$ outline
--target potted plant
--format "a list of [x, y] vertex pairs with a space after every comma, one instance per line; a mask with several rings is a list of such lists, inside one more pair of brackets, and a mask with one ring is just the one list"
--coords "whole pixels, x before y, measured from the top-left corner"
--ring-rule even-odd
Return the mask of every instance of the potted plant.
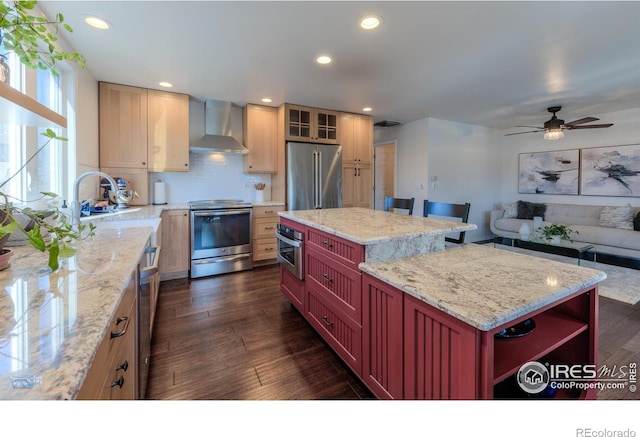
[[[91, 223], [87, 226], [82, 224], [74, 228], [71, 217], [63, 213], [56, 207], [46, 211], [37, 211], [29, 207], [21, 207], [13, 206], [9, 200], [9, 196], [1, 190], [8, 182], [19, 174], [38, 153], [54, 139], [66, 141], [66, 138], [57, 136], [50, 128], [41, 135], [49, 138], [19, 169], [0, 185], [0, 257], [4, 256], [7, 262], [12, 253], [4, 247], [11, 234], [17, 230], [24, 232], [30, 244], [36, 249], [49, 252], [49, 267], [54, 271], [59, 268], [59, 257], [68, 257], [76, 253], [71, 244], [74, 240], [84, 239], [94, 235], [95, 226]], [[42, 192], [43, 198], [56, 198], [57, 194], [49, 192]], [[89, 231], [83, 237], [83, 232], [87, 227]], [[27, 217], [26, 224], [23, 219]], [[47, 220], [50, 215], [51, 219]]]
[[55, 19], [50, 19], [42, 15], [32, 14], [38, 1], [1, 1], [0, 6], [0, 45], [9, 52], [14, 52], [23, 64], [29, 68], [47, 70], [57, 76], [56, 62], [64, 60], [74, 61], [84, 68], [84, 57], [76, 52], [66, 52], [59, 49], [56, 45], [58, 29], [58, 25], [62, 24], [63, 28], [69, 32], [73, 32], [72, 28], [64, 22], [63, 14], [56, 14]]
[[571, 234], [579, 234], [579, 232], [569, 228], [563, 224], [552, 223], [539, 229], [539, 231], [545, 240], [550, 241], [554, 244], [559, 244], [561, 240], [565, 240], [569, 241], [573, 243], [573, 239], [571, 238]]

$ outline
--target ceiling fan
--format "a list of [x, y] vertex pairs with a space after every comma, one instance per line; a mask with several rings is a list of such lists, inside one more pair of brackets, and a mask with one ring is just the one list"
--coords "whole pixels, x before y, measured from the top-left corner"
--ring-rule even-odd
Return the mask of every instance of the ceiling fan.
[[560, 111], [562, 107], [560, 106], [555, 106], [547, 108], [547, 111], [553, 114], [551, 119], [545, 122], [543, 127], [533, 126], [516, 126], [519, 127], [535, 128], [537, 130], [507, 134], [504, 136], [516, 135], [528, 133], [533, 133], [544, 132], [544, 139], [549, 140], [556, 140], [564, 137], [564, 130], [586, 129], [603, 128], [607, 128], [613, 126], [613, 123], [603, 124], [597, 124], [585, 125], [585, 123], [589, 123], [600, 119], [592, 117], [587, 117], [565, 123], [564, 120], [557, 118], [556, 113]]

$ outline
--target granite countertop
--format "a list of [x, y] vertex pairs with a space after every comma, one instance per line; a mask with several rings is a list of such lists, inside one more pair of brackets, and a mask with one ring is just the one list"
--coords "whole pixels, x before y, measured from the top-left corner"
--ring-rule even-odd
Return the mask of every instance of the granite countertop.
[[475, 224], [457, 222], [455, 221], [404, 215], [398, 213], [379, 211], [361, 208], [338, 208], [332, 209], [307, 210], [280, 212], [280, 216], [343, 238], [364, 246], [365, 256], [365, 262], [376, 262], [397, 259], [420, 254], [443, 250], [445, 246], [445, 234], [453, 232], [467, 231], [478, 229]]
[[503, 250], [476, 244], [467, 244], [437, 252], [384, 262], [359, 264], [361, 270], [483, 331], [487, 331], [507, 323], [605, 279], [607, 274], [601, 271]]
[[400, 214], [361, 208], [336, 208], [332, 209], [324, 209], [280, 212], [280, 216], [363, 245], [369, 245], [382, 242], [387, 242], [398, 238], [417, 237], [425, 235], [442, 235], [453, 232], [468, 231], [478, 229], [475, 224]]

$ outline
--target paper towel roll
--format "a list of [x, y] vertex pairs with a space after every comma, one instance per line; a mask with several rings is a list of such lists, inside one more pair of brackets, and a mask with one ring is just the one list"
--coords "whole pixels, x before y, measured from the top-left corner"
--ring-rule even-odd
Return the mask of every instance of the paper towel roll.
[[164, 182], [158, 181], [154, 184], [154, 202], [152, 202], [156, 205], [162, 205], [167, 204], [166, 197], [166, 185]]

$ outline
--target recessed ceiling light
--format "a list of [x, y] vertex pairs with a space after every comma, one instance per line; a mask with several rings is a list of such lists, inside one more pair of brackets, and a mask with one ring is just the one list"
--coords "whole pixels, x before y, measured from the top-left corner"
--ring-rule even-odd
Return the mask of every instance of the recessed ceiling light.
[[382, 22], [382, 20], [380, 17], [371, 15], [372, 16], [367, 16], [361, 19], [359, 24], [362, 29], [367, 30], [372, 30], [380, 26]]
[[174, 86], [172, 84], [168, 82], [163, 81], [158, 83], [160, 84], [159, 85], [163, 87], [170, 88]]
[[362, 110], [365, 112], [371, 112], [372, 110], [372, 108], [370, 107], [364, 107]]
[[261, 101], [265, 103], [271, 103], [272, 101], [272, 99], [270, 98], [263, 98]]
[[85, 18], [85, 22], [89, 25], [97, 29], [104, 30], [108, 29], [112, 26], [108, 22], [100, 18], [93, 16], [86, 16]]
[[332, 62], [332, 61], [331, 57], [325, 55], [321, 55], [316, 58], [316, 62], [320, 64], [328, 64]]

